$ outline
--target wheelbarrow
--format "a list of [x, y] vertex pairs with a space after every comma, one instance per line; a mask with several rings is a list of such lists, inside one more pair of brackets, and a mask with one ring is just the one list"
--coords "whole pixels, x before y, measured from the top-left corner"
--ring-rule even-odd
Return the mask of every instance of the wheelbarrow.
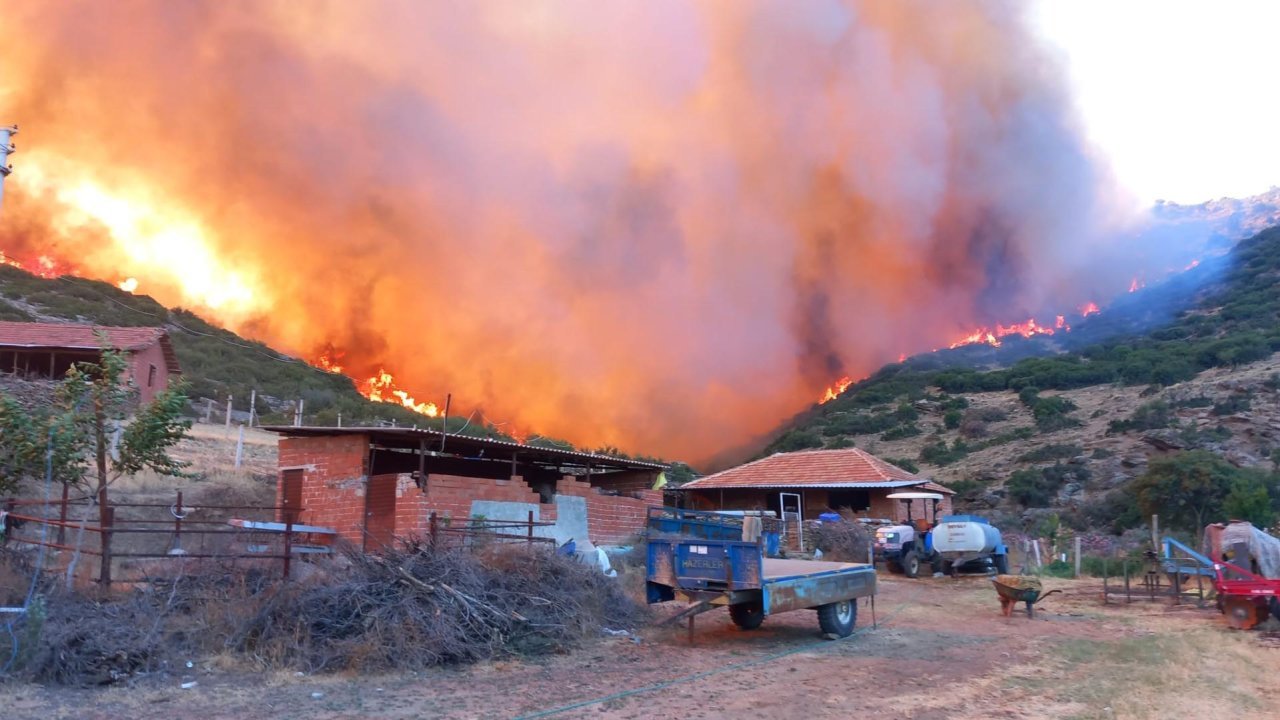
[[1048, 596], [1063, 591], [1055, 589], [1044, 594], [1041, 582], [1038, 578], [1025, 576], [1011, 575], [999, 575], [992, 581], [1001, 602], [1002, 614], [1006, 617], [1010, 616], [1018, 602], [1025, 602], [1029, 619], [1034, 617], [1034, 604]]

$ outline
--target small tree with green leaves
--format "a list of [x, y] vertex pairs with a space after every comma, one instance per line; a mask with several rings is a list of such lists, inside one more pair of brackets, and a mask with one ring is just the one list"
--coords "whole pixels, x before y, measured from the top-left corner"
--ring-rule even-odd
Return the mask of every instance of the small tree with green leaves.
[[[171, 457], [168, 451], [183, 438], [192, 423], [182, 415], [187, 399], [180, 385], [160, 392], [151, 403], [139, 405], [136, 386], [126, 380], [127, 356], [108, 347], [103, 337], [103, 346], [99, 362], [77, 362], [59, 384], [50, 407], [26, 408], [11, 396], [0, 396], [0, 478], [14, 487], [20, 481], [45, 477], [52, 470], [52, 478], [62, 483], [91, 490], [99, 505], [101, 525], [109, 524], [108, 487], [119, 478], [149, 469], [170, 476], [183, 476], [188, 465]], [[105, 552], [102, 579], [110, 581]], [[111, 436], [118, 436], [113, 449]]]

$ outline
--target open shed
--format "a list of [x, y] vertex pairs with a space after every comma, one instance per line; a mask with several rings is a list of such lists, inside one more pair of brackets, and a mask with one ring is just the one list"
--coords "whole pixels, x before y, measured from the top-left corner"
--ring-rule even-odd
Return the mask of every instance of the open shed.
[[332, 527], [345, 539], [369, 550], [392, 546], [396, 541], [425, 535], [432, 511], [444, 522], [481, 516], [491, 520], [526, 520], [532, 512], [534, 521], [553, 525], [535, 528], [536, 534], [564, 542], [615, 545], [642, 531], [649, 507], [662, 505], [662, 491], [653, 487], [664, 465], [615, 457], [413, 428], [381, 427], [314, 427], [268, 426], [263, 429], [280, 434], [277, 506], [295, 510], [295, 522]]

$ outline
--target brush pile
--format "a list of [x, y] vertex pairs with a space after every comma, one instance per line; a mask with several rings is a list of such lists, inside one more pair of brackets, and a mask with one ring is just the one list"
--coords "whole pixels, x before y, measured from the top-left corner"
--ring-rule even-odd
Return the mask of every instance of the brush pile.
[[857, 562], [864, 563], [868, 561], [872, 538], [866, 526], [850, 513], [841, 512], [842, 520], [835, 522], [816, 522], [810, 527], [806, 527], [805, 532], [811, 536], [814, 547], [822, 552], [822, 559], [843, 562]]
[[616, 581], [577, 560], [539, 549], [503, 548], [475, 552], [464, 549], [435, 551], [414, 547], [377, 556], [348, 551], [303, 581], [277, 582], [278, 569], [192, 567], [183, 575], [151, 582], [148, 588], [104, 601], [56, 591], [48, 595], [38, 642], [26, 652], [23, 673], [37, 681], [64, 684], [101, 684], [143, 673], [161, 673], [184, 666], [186, 661], [230, 652], [261, 668], [287, 668], [310, 672], [410, 670], [441, 664], [467, 663], [496, 657], [556, 653], [609, 629], [634, 627], [643, 620], [643, 608], [624, 593]]

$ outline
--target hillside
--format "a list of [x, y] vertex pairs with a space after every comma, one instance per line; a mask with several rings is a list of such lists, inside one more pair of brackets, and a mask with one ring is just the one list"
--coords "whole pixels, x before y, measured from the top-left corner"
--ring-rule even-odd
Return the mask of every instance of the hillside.
[[962, 491], [962, 505], [987, 512], [1020, 526], [1054, 513], [1078, 527], [1118, 529], [1138, 523], [1129, 482], [1141, 475], [1152, 459], [1187, 449], [1207, 449], [1237, 467], [1271, 469], [1272, 451], [1280, 445], [1280, 303], [1280, 228], [1271, 228], [1243, 241], [1211, 267], [1200, 267], [1159, 286], [1130, 295], [1061, 338], [1014, 339], [1000, 348], [978, 347], [931, 353], [887, 366], [838, 397], [799, 416], [764, 452], [855, 445], [928, 474]]
[[[348, 377], [319, 370], [302, 361], [213, 325], [187, 310], [166, 308], [148, 296], [130, 294], [108, 283], [69, 276], [46, 279], [0, 263], [0, 320], [31, 321], [75, 321], [118, 326], [163, 326], [169, 330], [195, 409], [204, 407], [205, 398], [222, 404], [230, 394], [239, 410], [246, 410], [252, 390], [257, 392], [257, 414], [266, 422], [291, 422], [294, 403], [303, 399], [306, 422], [321, 425], [336, 424], [339, 412], [345, 424], [376, 424], [393, 420], [401, 424], [441, 423], [394, 404], [370, 402], [361, 395]], [[474, 422], [465, 428], [466, 433], [487, 436], [501, 435], [495, 429]], [[463, 428], [467, 418], [450, 418], [449, 429], [455, 432]]]

